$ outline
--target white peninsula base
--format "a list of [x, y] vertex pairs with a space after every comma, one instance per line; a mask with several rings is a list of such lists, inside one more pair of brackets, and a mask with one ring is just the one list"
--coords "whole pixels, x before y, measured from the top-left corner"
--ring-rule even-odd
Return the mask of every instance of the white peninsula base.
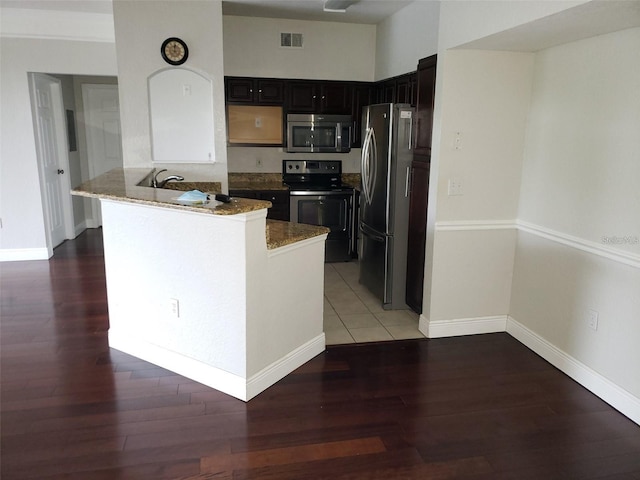
[[245, 401], [249, 400], [325, 349], [325, 339], [323, 331], [324, 234], [269, 250], [265, 239], [266, 209], [232, 215], [215, 215], [102, 198], [104, 249], [110, 324], [109, 341], [111, 347], [155, 364]]

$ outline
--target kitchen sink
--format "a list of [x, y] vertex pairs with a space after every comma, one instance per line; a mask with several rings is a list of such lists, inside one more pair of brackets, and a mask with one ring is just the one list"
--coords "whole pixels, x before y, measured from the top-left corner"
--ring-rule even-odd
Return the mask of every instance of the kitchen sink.
[[221, 182], [216, 182], [183, 181], [181, 182], [171, 182], [166, 184], [163, 188], [168, 189], [181, 191], [185, 191], [198, 190], [207, 193], [221, 193]]
[[[171, 190], [184, 191], [199, 190], [208, 193], [222, 193], [221, 182], [193, 181], [173, 181], [165, 184], [162, 188]], [[156, 173], [155, 168], [145, 177], [141, 181], [137, 183], [137, 186], [148, 187], [153, 188], [153, 180]]]

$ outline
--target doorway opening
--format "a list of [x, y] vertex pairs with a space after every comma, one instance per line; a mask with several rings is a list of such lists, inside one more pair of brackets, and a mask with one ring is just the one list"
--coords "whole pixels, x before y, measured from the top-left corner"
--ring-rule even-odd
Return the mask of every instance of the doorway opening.
[[70, 75], [61, 75], [45, 73], [30, 73], [29, 78], [37, 157], [48, 254], [50, 258], [55, 247], [65, 240], [74, 238], [87, 228], [95, 228], [101, 225], [100, 208], [97, 200], [71, 196], [70, 191], [82, 183], [110, 169], [122, 166], [122, 150], [117, 77]]

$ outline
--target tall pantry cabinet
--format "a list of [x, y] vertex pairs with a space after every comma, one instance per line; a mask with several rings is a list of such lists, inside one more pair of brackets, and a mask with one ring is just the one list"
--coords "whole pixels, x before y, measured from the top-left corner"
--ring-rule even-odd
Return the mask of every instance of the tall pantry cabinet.
[[436, 76], [436, 62], [438, 56], [434, 55], [418, 61], [417, 80], [416, 120], [414, 124], [414, 154], [411, 169], [411, 182], [409, 216], [407, 264], [406, 291], [406, 304], [418, 313], [422, 313], [427, 216], [428, 193], [430, 168], [434, 101]]

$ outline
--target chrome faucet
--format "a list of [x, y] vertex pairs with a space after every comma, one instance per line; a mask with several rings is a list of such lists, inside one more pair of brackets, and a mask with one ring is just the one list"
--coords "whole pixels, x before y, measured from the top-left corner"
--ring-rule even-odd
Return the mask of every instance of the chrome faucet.
[[154, 174], [152, 183], [152, 187], [157, 188], [162, 188], [170, 181], [183, 181], [184, 177], [177, 175], [171, 175], [160, 181], [159, 182], [157, 178], [160, 173], [167, 171], [167, 169], [163, 169]]

